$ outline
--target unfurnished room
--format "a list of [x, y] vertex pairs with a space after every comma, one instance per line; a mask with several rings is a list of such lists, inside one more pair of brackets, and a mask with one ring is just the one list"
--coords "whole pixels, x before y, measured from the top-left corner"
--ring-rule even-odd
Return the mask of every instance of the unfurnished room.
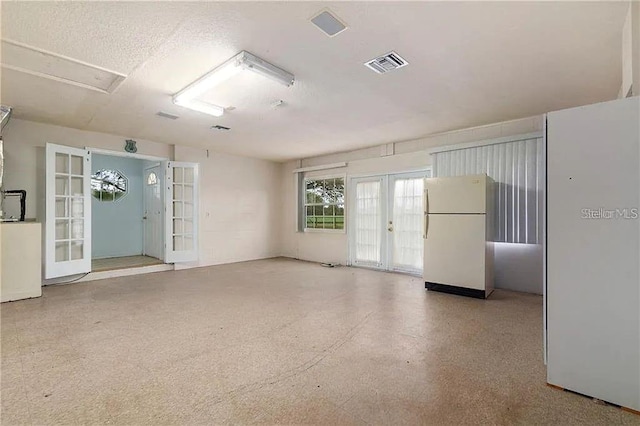
[[0, 10], [0, 425], [209, 425], [213, 424], [422, 425], [533, 424], [640, 425], [640, 1], [540, 2], [376, 1], [75, 2], [1, 1]]

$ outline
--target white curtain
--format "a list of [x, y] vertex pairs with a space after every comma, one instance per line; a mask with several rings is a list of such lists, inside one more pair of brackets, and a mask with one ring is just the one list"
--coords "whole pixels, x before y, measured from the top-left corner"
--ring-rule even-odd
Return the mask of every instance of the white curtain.
[[544, 188], [543, 138], [539, 137], [523, 140], [436, 153], [434, 154], [435, 176], [440, 177], [485, 173], [496, 181], [494, 209], [494, 241], [516, 243], [540, 244], [542, 240], [542, 215]]
[[355, 227], [355, 261], [360, 262], [380, 264], [381, 260], [381, 220], [382, 209], [381, 202], [381, 181], [370, 181], [356, 183]]
[[394, 267], [421, 271], [423, 267], [423, 249], [424, 245], [423, 236], [423, 200], [424, 178], [408, 178], [406, 179], [396, 179], [393, 188], [393, 261]]

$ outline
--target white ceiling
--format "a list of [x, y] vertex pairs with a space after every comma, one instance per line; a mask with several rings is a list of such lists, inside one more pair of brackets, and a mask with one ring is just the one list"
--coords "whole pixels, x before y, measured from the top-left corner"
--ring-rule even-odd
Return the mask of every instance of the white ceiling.
[[[136, 138], [205, 147], [214, 150], [280, 161], [410, 139], [434, 133], [534, 115], [553, 110], [616, 98], [621, 82], [621, 32], [628, 4], [620, 2], [569, 3], [565, 2], [522, 3], [518, 2], [415, 2], [397, 3], [375, 2], [263, 2], [196, 3], [162, 2], [2, 2], [2, 37], [129, 75], [113, 94], [104, 94], [7, 69], [2, 71], [2, 103], [15, 107], [15, 117]], [[208, 99], [227, 107], [236, 107], [219, 119], [173, 105], [170, 96], [243, 49], [294, 73], [297, 82], [290, 89], [255, 75], [240, 75], [222, 86]], [[308, 20], [327, 6], [349, 25], [349, 29], [329, 39]], [[364, 62], [394, 49], [409, 62], [409, 66], [381, 76], [363, 66]], [[159, 110], [181, 116], [174, 121], [155, 116]], [[208, 129], [214, 123], [232, 128], [227, 133]], [[270, 105], [281, 98], [286, 104], [276, 108]]]

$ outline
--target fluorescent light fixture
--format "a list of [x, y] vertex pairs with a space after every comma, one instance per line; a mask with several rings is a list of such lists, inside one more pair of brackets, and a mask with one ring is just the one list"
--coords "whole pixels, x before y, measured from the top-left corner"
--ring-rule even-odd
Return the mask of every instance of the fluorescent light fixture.
[[223, 107], [207, 103], [202, 101], [191, 99], [179, 99], [177, 98], [173, 100], [175, 104], [189, 109], [210, 115], [218, 117], [222, 116], [224, 113], [224, 109]]
[[173, 102], [177, 105], [215, 116], [222, 116], [225, 108], [194, 99], [244, 70], [250, 71], [263, 76], [280, 83], [288, 87], [294, 83], [294, 75], [274, 65], [269, 63], [246, 51], [243, 51], [236, 55], [183, 89], [173, 97]]

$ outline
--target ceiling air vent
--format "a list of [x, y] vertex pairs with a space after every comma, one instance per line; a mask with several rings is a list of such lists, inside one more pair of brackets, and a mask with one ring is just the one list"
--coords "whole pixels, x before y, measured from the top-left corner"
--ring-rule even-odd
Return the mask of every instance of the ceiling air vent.
[[376, 58], [363, 64], [377, 73], [382, 74], [408, 65], [408, 62], [401, 57], [395, 52], [392, 51], [382, 56]]
[[325, 34], [330, 37], [334, 37], [348, 28], [345, 23], [328, 9], [324, 9], [312, 18], [311, 17], [311, 22]]
[[173, 120], [175, 120], [179, 118], [179, 116], [161, 111], [160, 111], [156, 113], [157, 116]]

